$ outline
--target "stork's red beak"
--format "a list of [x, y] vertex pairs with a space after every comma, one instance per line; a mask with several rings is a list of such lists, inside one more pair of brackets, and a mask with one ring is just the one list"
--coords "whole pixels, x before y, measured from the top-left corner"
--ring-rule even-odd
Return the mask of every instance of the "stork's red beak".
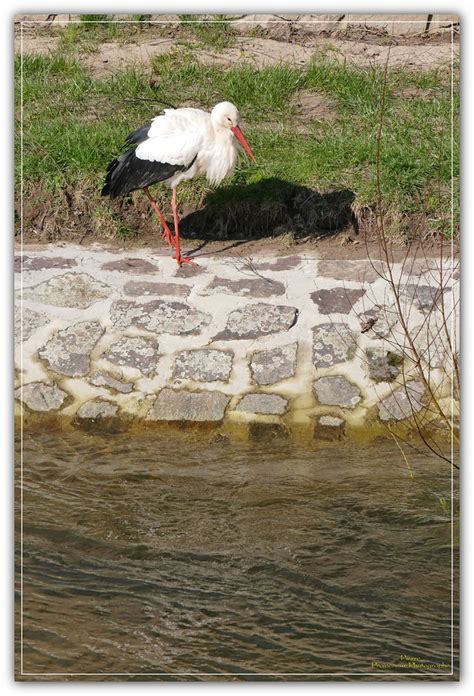
[[239, 126], [235, 126], [230, 128], [234, 134], [250, 157], [256, 162], [256, 158], [245, 137], [240, 127]]

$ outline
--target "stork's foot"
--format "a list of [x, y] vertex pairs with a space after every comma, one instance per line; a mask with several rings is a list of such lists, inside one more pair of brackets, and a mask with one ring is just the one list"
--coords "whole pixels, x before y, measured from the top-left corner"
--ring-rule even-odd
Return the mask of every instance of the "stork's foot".
[[174, 257], [180, 267], [183, 263], [187, 263], [193, 266], [198, 266], [198, 264], [189, 257], [184, 257], [179, 254], [180, 255], [178, 255]]
[[162, 238], [167, 242], [169, 246], [174, 247], [175, 245], [175, 240], [173, 235], [168, 227], [165, 227], [162, 233]]

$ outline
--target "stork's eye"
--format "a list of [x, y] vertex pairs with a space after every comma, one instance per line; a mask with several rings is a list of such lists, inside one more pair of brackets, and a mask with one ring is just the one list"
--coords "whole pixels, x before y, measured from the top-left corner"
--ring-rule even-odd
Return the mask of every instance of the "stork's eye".
[[227, 123], [228, 121], [231, 125], [232, 123], [232, 119], [230, 117], [226, 117]]

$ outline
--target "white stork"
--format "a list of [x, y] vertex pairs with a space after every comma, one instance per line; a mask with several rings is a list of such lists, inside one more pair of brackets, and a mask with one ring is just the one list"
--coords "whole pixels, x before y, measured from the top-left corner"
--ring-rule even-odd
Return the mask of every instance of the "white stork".
[[[210, 113], [199, 109], [191, 108], [165, 109], [163, 113], [128, 136], [126, 145], [132, 147], [112, 161], [108, 168], [102, 195], [108, 195], [113, 198], [143, 188], [163, 227], [163, 236], [176, 251], [174, 258], [180, 266], [183, 262], [194, 263], [190, 258], [181, 256], [176, 195], [176, 188], [181, 181], [205, 174], [210, 184], [217, 184], [233, 173], [240, 144], [252, 159], [256, 159], [239, 125], [241, 118], [236, 107], [231, 102], [221, 102], [214, 107]], [[172, 206], [174, 225], [174, 236], [170, 230], [166, 221], [148, 187], [153, 184], [162, 181], [168, 183], [172, 190]]]

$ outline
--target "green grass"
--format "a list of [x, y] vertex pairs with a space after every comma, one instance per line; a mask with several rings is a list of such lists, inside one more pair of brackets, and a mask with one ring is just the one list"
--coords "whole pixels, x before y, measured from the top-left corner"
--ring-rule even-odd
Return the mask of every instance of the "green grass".
[[[258, 70], [253, 65], [240, 63], [226, 70], [214, 65], [200, 65], [189, 50], [182, 48], [155, 58], [148, 69], [123, 71], [103, 78], [92, 78], [78, 58], [65, 51], [47, 56], [24, 56], [24, 144], [23, 177], [25, 194], [40, 185], [53, 195], [66, 187], [78, 188], [100, 207], [104, 206], [98, 195], [108, 162], [119, 152], [126, 135], [161, 110], [160, 100], [179, 105], [180, 101], [193, 100], [208, 108], [220, 100], [229, 100], [237, 104], [243, 116], [246, 134], [258, 158], [256, 166], [242, 158], [232, 183], [246, 186], [273, 177], [323, 190], [349, 188], [355, 192], [358, 205], [373, 205], [377, 198], [375, 163], [383, 77], [381, 69], [350, 67], [323, 60], [304, 68], [285, 64]], [[384, 209], [399, 218], [423, 212], [435, 227], [443, 227], [451, 212], [451, 107], [449, 73], [442, 71], [415, 72], [403, 70], [389, 72], [386, 88], [386, 106], [380, 151], [381, 189]], [[336, 106], [336, 117], [329, 122], [317, 120], [299, 125], [294, 98], [301, 89], [326, 94]], [[183, 186], [182, 200], [189, 205], [199, 206], [209, 188], [205, 182], [196, 180]], [[456, 141], [454, 169], [457, 199], [459, 146]], [[455, 86], [455, 137], [458, 132], [459, 97]], [[156, 87], [150, 85], [150, 71], [154, 74]], [[158, 99], [156, 104], [141, 99]], [[15, 66], [19, 76], [20, 58]]]

